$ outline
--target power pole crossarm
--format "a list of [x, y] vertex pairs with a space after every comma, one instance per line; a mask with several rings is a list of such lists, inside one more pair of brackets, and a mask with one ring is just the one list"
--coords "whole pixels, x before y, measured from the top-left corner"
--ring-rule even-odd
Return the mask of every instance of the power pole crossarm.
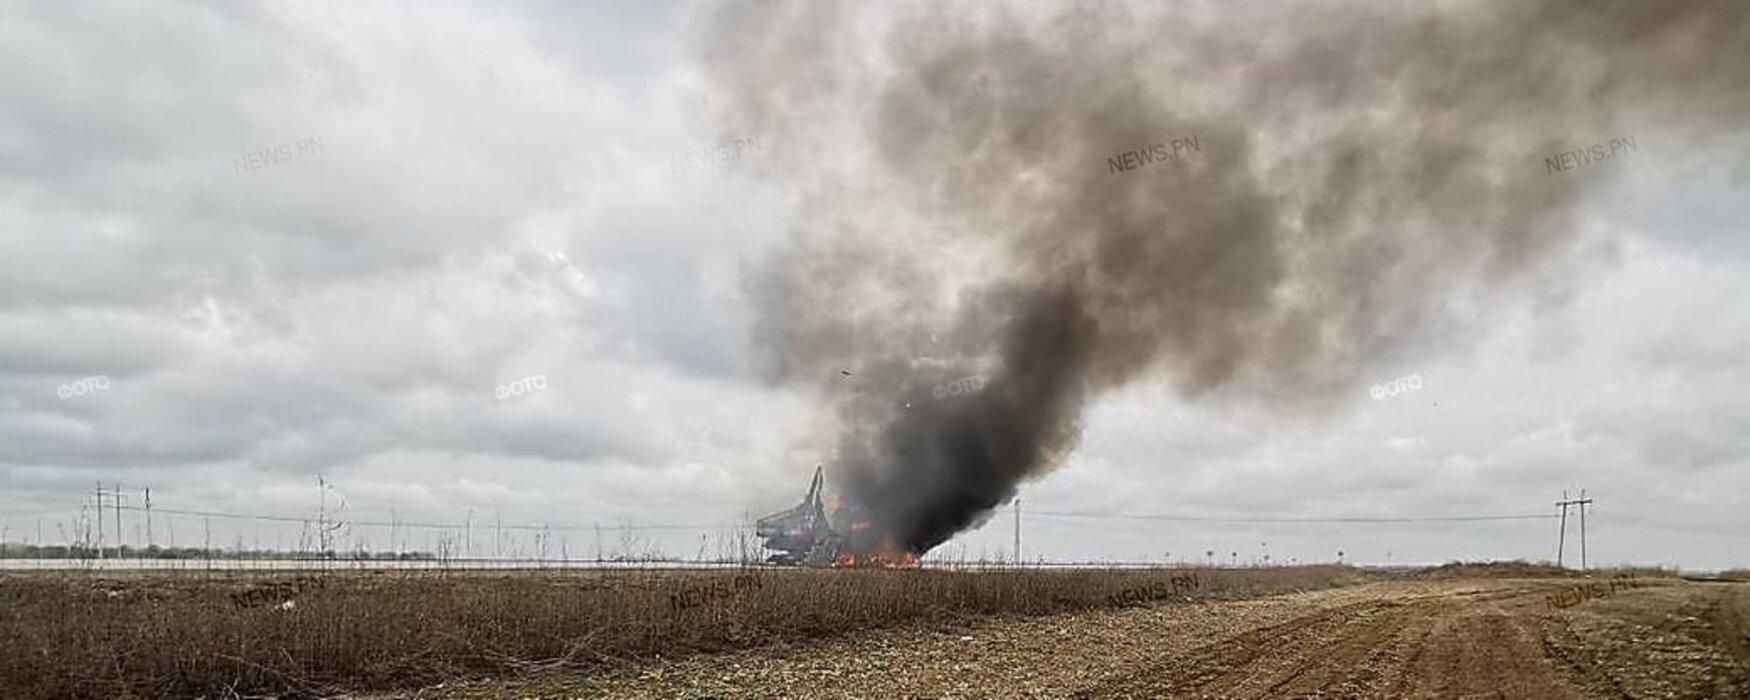
[[1561, 499], [1555, 503], [1561, 509], [1560, 524], [1560, 531], [1558, 537], [1558, 557], [1557, 564], [1558, 568], [1563, 567], [1563, 558], [1565, 539], [1565, 528], [1568, 506], [1575, 506], [1579, 508], [1581, 532], [1581, 567], [1583, 572], [1587, 568], [1586, 557], [1586, 542], [1584, 520], [1585, 506], [1594, 502], [1585, 496], [1585, 491], [1582, 489], [1578, 498], [1569, 498], [1565, 490]]
[[105, 497], [113, 497], [114, 527], [118, 559], [122, 556], [122, 548], [125, 544], [125, 540], [121, 517], [123, 495], [121, 484], [116, 484], [111, 490], [106, 490], [99, 480], [94, 491], [94, 495], [96, 503], [95, 513], [98, 530], [98, 552], [99, 558], [103, 558], [103, 519], [105, 504]]

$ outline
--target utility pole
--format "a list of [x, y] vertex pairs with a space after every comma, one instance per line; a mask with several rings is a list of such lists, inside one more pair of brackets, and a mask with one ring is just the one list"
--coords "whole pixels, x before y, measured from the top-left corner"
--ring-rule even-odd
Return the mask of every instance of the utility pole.
[[1015, 562], [1018, 567], [1022, 564], [1021, 533], [1021, 499], [1017, 497], [1014, 503], [1014, 552]]
[[102, 498], [103, 490], [99, 480], [94, 487], [94, 501], [96, 505], [97, 545], [97, 553], [99, 561], [104, 558], [103, 550], [102, 505]]
[[1565, 489], [1562, 494], [1562, 499], [1555, 504], [1559, 507], [1561, 513], [1558, 532], [1558, 555], [1557, 562], [1558, 568], [1562, 568], [1565, 540], [1565, 528], [1568, 496]]
[[143, 497], [146, 528], [146, 547], [150, 548], [153, 544], [153, 535], [151, 515], [151, 508], [150, 487], [144, 487], [144, 492]]
[[1555, 504], [1561, 508], [1560, 525], [1560, 531], [1558, 537], [1558, 568], [1563, 567], [1563, 556], [1565, 548], [1565, 526], [1568, 506], [1573, 505], [1579, 508], [1581, 527], [1581, 543], [1582, 571], [1586, 570], [1584, 517], [1585, 507], [1593, 501], [1585, 496], [1585, 492], [1582, 488], [1579, 497], [1570, 499], [1564, 489], [1562, 499]]
[[121, 502], [123, 498], [121, 490], [121, 486], [118, 482], [114, 487], [113, 493], [115, 506], [116, 529], [118, 544], [118, 559], [122, 554], [122, 549], [125, 545], [125, 537], [123, 528], [121, 522], [121, 511], [122, 507]]
[[339, 519], [338, 514], [346, 508], [345, 496], [336, 495], [341, 499], [337, 509], [337, 519], [331, 523], [327, 517], [326, 498], [328, 493], [335, 490], [333, 484], [325, 480], [321, 474], [317, 474], [319, 493], [319, 512], [317, 538], [318, 558], [324, 561], [332, 559], [336, 533], [346, 525], [345, 521]]
[[317, 556], [321, 557], [325, 548], [325, 541], [327, 533], [326, 514], [326, 497], [327, 489], [322, 476], [319, 472], [317, 476], [319, 495], [319, 504]]
[[121, 516], [123, 494], [119, 482], [110, 490], [105, 490], [102, 486], [99, 481], [95, 491], [97, 506], [96, 513], [99, 530], [99, 557], [102, 558], [102, 525], [104, 506], [104, 496], [114, 496], [114, 530], [117, 541], [118, 553], [118, 559], [122, 554], [122, 548], [125, 544], [125, 539]]

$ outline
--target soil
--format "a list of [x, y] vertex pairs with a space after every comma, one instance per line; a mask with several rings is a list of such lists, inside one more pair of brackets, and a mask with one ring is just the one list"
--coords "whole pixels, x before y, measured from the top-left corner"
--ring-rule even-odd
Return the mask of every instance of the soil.
[[995, 618], [958, 628], [914, 626], [809, 642], [670, 660], [653, 660], [577, 676], [556, 672], [510, 681], [449, 684], [401, 697], [678, 698], [798, 697], [996, 697], [1157, 698], [1161, 697], [1718, 698], [1750, 698], [1750, 584], [1658, 580], [1565, 607], [1552, 606], [1550, 594], [1575, 585], [1572, 579], [1409, 580], [1232, 602], [1162, 602], [1111, 610], [1028, 618]]

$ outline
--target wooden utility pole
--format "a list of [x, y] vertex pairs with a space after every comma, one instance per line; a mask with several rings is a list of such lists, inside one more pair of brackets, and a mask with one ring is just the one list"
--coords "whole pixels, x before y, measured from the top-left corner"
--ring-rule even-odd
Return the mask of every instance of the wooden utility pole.
[[1017, 497], [1014, 503], [1014, 552], [1015, 562], [1018, 567], [1022, 562], [1021, 535], [1021, 499]]
[[1594, 502], [1585, 496], [1585, 492], [1582, 488], [1579, 497], [1570, 499], [1564, 490], [1562, 499], [1555, 504], [1561, 508], [1560, 523], [1560, 531], [1558, 535], [1558, 568], [1563, 567], [1565, 544], [1565, 527], [1568, 505], [1577, 506], [1579, 510], [1581, 526], [1581, 543], [1582, 571], [1587, 570], [1584, 519], [1585, 506]]

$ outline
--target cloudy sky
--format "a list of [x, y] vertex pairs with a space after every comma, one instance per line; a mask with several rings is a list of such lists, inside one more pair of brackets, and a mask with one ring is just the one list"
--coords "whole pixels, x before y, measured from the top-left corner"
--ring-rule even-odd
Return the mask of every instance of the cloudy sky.
[[[832, 392], [854, 385], [826, 372], [815, 382], [778, 381], [761, 360], [759, 282], [820, 206], [784, 175], [831, 162], [855, 172], [868, 156], [855, 138], [820, 138], [874, 104], [784, 116], [755, 130], [713, 119], [732, 101], [714, 63], [735, 41], [705, 5], [616, 2], [151, 4], [4, 3], [0, 34], [0, 522], [9, 541], [66, 541], [95, 482], [114, 483], [162, 508], [314, 518], [321, 473], [356, 521], [549, 524], [574, 557], [597, 548], [593, 526], [667, 526], [607, 536], [606, 548], [655, 547], [675, 556], [722, 548], [730, 524], [791, 505], [838, 439]], [[1568, 172], [1546, 173], [1546, 151], [1519, 152], [1526, 172], [1581, 181], [1560, 247], [1499, 293], [1458, 297], [1413, 337], [1356, 365], [1350, 382], [1315, 411], [1271, 409], [1268, 386], [1189, 391], [1169, 373], [1142, 376], [1090, 398], [1074, 452], [1020, 488], [1027, 559], [1238, 558], [1419, 562], [1493, 558], [1554, 559], [1556, 525], [1550, 519], [1389, 523], [1222, 521], [1551, 514], [1562, 491], [1588, 490], [1588, 560], [1712, 568], [1750, 565], [1750, 141], [1744, 125], [1701, 141], [1629, 117], [1615, 131], [1547, 134], [1576, 148], [1625, 134], [1636, 150]], [[968, 557], [1008, 555], [1013, 524], [1007, 509], [939, 551]], [[218, 518], [209, 523], [215, 543], [295, 544], [299, 526]], [[157, 515], [155, 541], [198, 545], [207, 524], [197, 517]], [[867, 37], [908, 30], [871, 13], [855, 24]], [[1410, 376], [1420, 387], [1377, 398], [1373, 387]], [[822, 41], [853, 53], [876, 42], [827, 34]], [[357, 527], [353, 538], [388, 547], [388, 529]], [[1385, 154], [1409, 162], [1442, 156], [1413, 150]], [[408, 546], [431, 548], [433, 531], [420, 531]], [[531, 550], [526, 531], [504, 546]]]

